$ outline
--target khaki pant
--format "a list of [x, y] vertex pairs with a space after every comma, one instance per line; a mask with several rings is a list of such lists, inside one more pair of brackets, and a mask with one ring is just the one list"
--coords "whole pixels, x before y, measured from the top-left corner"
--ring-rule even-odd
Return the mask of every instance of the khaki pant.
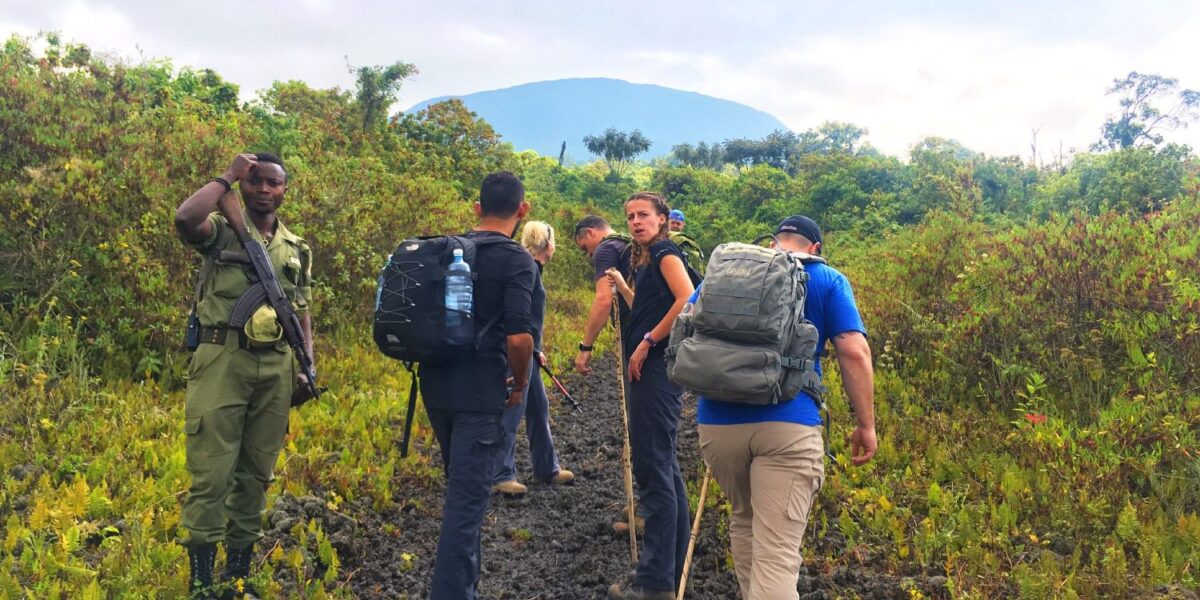
[[732, 506], [730, 529], [731, 544], [740, 591], [744, 600], [793, 600], [798, 598], [797, 583], [801, 559], [800, 548], [812, 502], [823, 481], [823, 443], [820, 427], [781, 422], [764, 422], [738, 425], [699, 425], [700, 441], [703, 457]]
[[186, 466], [193, 480], [181, 512], [181, 525], [190, 533], [189, 545], [225, 541], [230, 548], [243, 548], [257, 541], [262, 535], [262, 517], [266, 502], [266, 488], [273, 478], [273, 469], [287, 432], [290, 397], [296, 385], [296, 369], [291, 349], [285, 346], [251, 350], [238, 348], [238, 335], [229, 335], [224, 345], [202, 343], [192, 356], [186, 396]]

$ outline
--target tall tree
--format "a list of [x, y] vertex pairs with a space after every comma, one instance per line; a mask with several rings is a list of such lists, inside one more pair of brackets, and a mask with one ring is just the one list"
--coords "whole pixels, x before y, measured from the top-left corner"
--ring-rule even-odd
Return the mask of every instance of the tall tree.
[[724, 149], [721, 143], [713, 143], [711, 146], [705, 142], [701, 142], [695, 146], [687, 143], [678, 144], [672, 148], [672, 157], [677, 164], [682, 164], [694, 168], [702, 168], [719, 170], [724, 162]]
[[[1130, 72], [1124, 79], [1115, 79], [1107, 94], [1121, 94], [1119, 102], [1121, 110], [1120, 116], [1106, 120], [1102, 128], [1102, 139], [1092, 147], [1097, 150], [1126, 148], [1146, 144], [1157, 146], [1163, 142], [1162, 131], [1186, 126], [1191, 121], [1197, 118], [1200, 105], [1200, 92], [1190, 89], [1179, 89], [1178, 80], [1157, 75]], [[1165, 110], [1160, 110], [1153, 102], [1168, 102], [1172, 105]]]
[[628, 134], [609, 127], [601, 136], [585, 136], [582, 141], [589, 152], [603, 158], [609, 169], [609, 178], [615, 180], [620, 178], [634, 157], [647, 151], [652, 143], [637, 129]]
[[418, 72], [417, 68], [412, 63], [397, 62], [387, 66], [376, 66], [350, 67], [350, 72], [356, 75], [356, 100], [362, 112], [362, 124], [364, 131], [381, 126], [386, 120], [388, 108], [394, 103], [404, 80]]

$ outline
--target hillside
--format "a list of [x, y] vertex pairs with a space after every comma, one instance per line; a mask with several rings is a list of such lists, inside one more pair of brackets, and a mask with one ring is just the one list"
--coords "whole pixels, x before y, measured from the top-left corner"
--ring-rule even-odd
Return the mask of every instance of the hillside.
[[[610, 127], [625, 131], [640, 129], [653, 143], [646, 157], [663, 156], [678, 143], [718, 142], [733, 138], [760, 138], [775, 130], [787, 130], [786, 126], [772, 115], [732, 101], [664, 87], [602, 78], [577, 78], [531, 83], [498, 90], [485, 91], [458, 97], [518, 150], [532, 149], [544, 155], [558, 156], [563, 141], [567, 142], [567, 156], [581, 161], [589, 156], [581, 141], [584, 136], [599, 133]], [[405, 112], [413, 112], [450, 97], [441, 97], [420, 102]]]
[[[823, 255], [847, 279], [869, 336], [878, 452], [868, 465], [852, 466], [848, 441], [854, 426], [835, 345], [823, 348], [828, 460], [807, 530], [797, 591], [804, 598], [1065, 598], [1194, 599], [1200, 586], [1200, 197], [1200, 159], [1190, 148], [1166, 144], [1076, 154], [1068, 164], [1047, 166], [971, 152], [949, 139], [917, 140], [907, 160], [861, 149], [857, 127], [841, 124], [770, 140], [763, 158], [703, 167], [638, 163], [612, 178], [603, 164], [558, 165], [555, 157], [513, 152], [487, 123], [453, 101], [388, 124], [373, 108], [390, 104], [392, 96], [277, 82], [249, 104], [215, 71], [175, 70], [168, 61], [122, 64], [48, 35], [0, 47], [0, 298], [0, 599], [183, 597], [188, 584], [181, 511], [193, 475], [209, 462], [185, 449], [196, 417], [185, 388], [211, 362], [185, 351], [183, 338], [202, 256], [179, 240], [173, 218], [179, 205], [244, 150], [274, 150], [287, 162], [288, 186], [279, 216], [313, 250], [311, 311], [322, 398], [292, 410], [266, 499], [266, 538], [255, 547], [253, 583], [265, 599], [425, 598], [446, 488], [440, 448], [422, 403], [417, 401], [409, 454], [400, 455], [412, 376], [372, 342], [375, 288], [383, 257], [408, 236], [464, 231], [476, 222], [472, 207], [485, 174], [505, 168], [523, 179], [534, 218], [555, 226], [559, 249], [542, 273], [547, 296], [543, 348], [548, 364], [583, 412], [564, 407], [554, 381], [547, 381], [556, 451], [577, 479], [568, 487], [536, 485], [524, 441], [516, 448], [520, 478], [532, 484], [525, 498], [495, 498], [482, 532], [481, 597], [593, 600], [630, 568], [625, 540], [609, 536], [622, 503], [620, 399], [613, 328], [597, 337], [591, 375], [571, 373], [595, 289], [591, 262], [570, 242], [574, 224], [589, 213], [618, 222], [625, 199], [638, 190], [659, 190], [687, 214], [688, 230], [705, 249], [772, 230], [787, 214], [809, 214], [824, 228]], [[729, 505], [718, 485], [708, 487], [687, 600], [728, 600], [735, 577], [729, 559]], [[695, 402], [686, 401], [677, 441], [691, 507], [698, 507], [704, 469], [696, 454]]]

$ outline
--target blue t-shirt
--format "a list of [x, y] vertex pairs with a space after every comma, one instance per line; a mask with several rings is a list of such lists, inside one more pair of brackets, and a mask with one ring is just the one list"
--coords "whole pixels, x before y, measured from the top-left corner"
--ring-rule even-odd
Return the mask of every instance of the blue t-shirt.
[[[819, 333], [816, 361], [817, 374], [822, 374], [820, 359], [827, 340], [843, 333], [856, 331], [866, 335], [866, 329], [855, 303], [849, 281], [842, 273], [823, 263], [810, 263], [803, 265], [809, 276], [805, 309], [805, 317], [815, 325]], [[708, 425], [730, 425], [776, 421], [819, 426], [822, 422], [816, 400], [805, 392], [800, 392], [794, 400], [773, 405], [756, 405], [722, 402], [701, 397], [698, 404], [697, 422]], [[689, 301], [695, 302], [699, 294], [698, 288]]]

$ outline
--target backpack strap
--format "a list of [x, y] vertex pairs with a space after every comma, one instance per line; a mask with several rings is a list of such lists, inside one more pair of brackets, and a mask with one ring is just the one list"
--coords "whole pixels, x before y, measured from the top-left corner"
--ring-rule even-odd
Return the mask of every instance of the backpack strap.
[[401, 458], [406, 458], [408, 454], [409, 445], [414, 417], [419, 384], [418, 376], [416, 370], [411, 362], [406, 362], [405, 367], [411, 373], [409, 400], [408, 404], [401, 449]]
[[510, 244], [520, 246], [520, 244], [513, 239], [506, 236], [488, 236], [480, 239], [469, 238], [476, 247], [500, 244]]
[[[506, 236], [493, 236], [485, 236], [481, 239], [468, 238], [476, 247], [503, 244], [511, 244], [522, 248], [518, 242]], [[484, 324], [484, 327], [476, 334], [475, 341], [476, 348], [478, 348], [485, 334], [493, 327], [497, 324], [503, 315], [502, 313], [495, 316]], [[472, 279], [477, 278], [477, 272], [472, 269]]]
[[601, 243], [612, 240], [622, 241], [625, 245], [624, 247], [619, 253], [619, 257], [627, 257], [631, 254], [632, 244], [632, 240], [631, 236], [615, 232], [602, 238]]

